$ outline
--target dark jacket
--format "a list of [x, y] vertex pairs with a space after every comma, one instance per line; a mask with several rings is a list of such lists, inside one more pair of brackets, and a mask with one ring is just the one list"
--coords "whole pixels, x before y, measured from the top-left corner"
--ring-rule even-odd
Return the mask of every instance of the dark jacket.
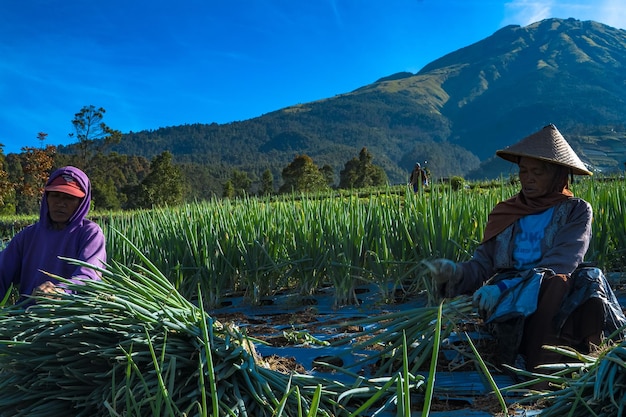
[[[541, 244], [543, 256], [534, 267], [549, 268], [557, 274], [570, 274], [582, 263], [591, 239], [592, 208], [589, 203], [579, 198], [571, 198], [556, 206], [550, 223], [547, 227]], [[463, 269], [463, 279], [454, 290], [458, 294], [471, 294], [496, 273], [502, 271], [510, 271], [514, 267], [513, 252], [517, 227], [515, 222], [495, 237], [477, 247], [471, 260], [457, 264]]]

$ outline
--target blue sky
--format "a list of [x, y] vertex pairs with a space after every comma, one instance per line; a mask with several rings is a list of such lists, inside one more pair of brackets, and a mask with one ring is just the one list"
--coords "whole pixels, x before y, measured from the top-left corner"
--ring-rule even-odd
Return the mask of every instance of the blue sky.
[[225, 123], [248, 119], [292, 105], [330, 97], [351, 91], [385, 76], [404, 71], [416, 72], [434, 59], [485, 38], [508, 24], [526, 25], [548, 17], [593, 20], [626, 30], [626, 9], [621, 0], [513, 0], [509, 1], [479, 0], [133, 0], [88, 1], [84, 0], [0, 0], [0, 138], [5, 154], [17, 152], [24, 146], [38, 147], [42, 144], [37, 138], [39, 131], [49, 134], [44, 144], [60, 145], [75, 142], [67, 136], [74, 131], [70, 120], [84, 106], [105, 107], [105, 124], [124, 133], [192, 123]]

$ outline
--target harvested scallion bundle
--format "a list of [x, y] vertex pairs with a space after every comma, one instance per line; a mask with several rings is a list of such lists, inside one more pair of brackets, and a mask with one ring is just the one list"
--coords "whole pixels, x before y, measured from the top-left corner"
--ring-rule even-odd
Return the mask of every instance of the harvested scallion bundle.
[[564, 387], [559, 390], [528, 398], [528, 401], [535, 401], [540, 398], [545, 400], [546, 408], [542, 411], [541, 416], [569, 416], [573, 417], [594, 416], [624, 416], [626, 412], [626, 341], [615, 346], [606, 348], [596, 357], [581, 354], [570, 348], [563, 348], [549, 347], [571, 357], [577, 362], [569, 365], [565, 370], [569, 376], [564, 376], [549, 379], [554, 383]]
[[[359, 340], [351, 346], [356, 351], [376, 347], [366, 359], [356, 362], [351, 366], [358, 366], [378, 359], [376, 376], [388, 375], [397, 371], [398, 367], [402, 362], [401, 355], [405, 335], [410, 347], [408, 361], [410, 367], [409, 371], [414, 374], [431, 358], [434, 349], [440, 349], [435, 344], [435, 329], [437, 325], [441, 325], [440, 339], [448, 337], [458, 324], [462, 322], [472, 311], [472, 300], [466, 296], [444, 302], [442, 309], [442, 323], [437, 322], [439, 307], [423, 307], [351, 321], [346, 325], [361, 326], [365, 329], [361, 332], [351, 334], [351, 340]], [[338, 345], [350, 342], [350, 340], [345, 339], [334, 342]]]
[[[313, 378], [285, 375], [258, 365], [247, 339], [233, 326], [223, 326], [176, 292], [171, 284], [144, 258], [147, 267], [139, 267], [134, 271], [122, 265], [111, 265], [103, 274], [103, 281], [88, 281], [81, 286], [65, 281], [74, 294], [62, 294], [53, 298], [37, 297], [35, 304], [25, 309], [19, 306], [3, 308], [0, 314], [0, 416], [134, 416], [228, 415], [271, 416], [279, 405], [286, 415], [298, 415], [298, 410], [309, 411], [314, 404], [315, 415], [328, 415], [334, 395], [314, 396], [318, 382]], [[298, 387], [298, 395], [288, 395], [291, 386]]]

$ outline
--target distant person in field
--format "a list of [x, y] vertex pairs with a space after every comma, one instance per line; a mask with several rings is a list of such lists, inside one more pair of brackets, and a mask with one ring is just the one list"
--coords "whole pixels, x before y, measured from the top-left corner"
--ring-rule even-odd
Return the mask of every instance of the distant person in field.
[[441, 296], [448, 297], [473, 293], [473, 302], [498, 341], [502, 362], [519, 366], [524, 363], [527, 370], [535, 372], [538, 365], [564, 361], [561, 355], [542, 348], [542, 345], [567, 345], [587, 354], [608, 335], [625, 324], [626, 319], [616, 298], [601, 270], [582, 263], [591, 240], [592, 208], [588, 202], [574, 196], [569, 187], [569, 177], [575, 175], [592, 175], [554, 125], [549, 126], [496, 153], [500, 157], [518, 165], [521, 190], [517, 195], [496, 205], [489, 215], [483, 239], [469, 261], [457, 263], [447, 259], [436, 259], [429, 264], [434, 281]]
[[56, 170], [51, 174], [44, 188], [40, 210], [39, 221], [16, 234], [0, 254], [0, 301], [4, 298], [12, 284], [18, 288], [21, 302], [31, 295], [42, 295], [65, 291], [61, 282], [43, 273], [46, 272], [77, 282], [90, 279], [100, 279], [99, 274], [91, 268], [74, 265], [58, 257], [63, 257], [80, 260], [99, 267], [104, 267], [106, 261], [105, 240], [103, 232], [99, 226], [86, 218], [91, 205], [91, 187], [89, 179], [85, 173], [78, 168], [67, 166]]
[[429, 183], [428, 173], [425, 169], [421, 167], [420, 163], [416, 163], [410, 175], [409, 182], [412, 187], [414, 192], [416, 192], [422, 187], [427, 187]]

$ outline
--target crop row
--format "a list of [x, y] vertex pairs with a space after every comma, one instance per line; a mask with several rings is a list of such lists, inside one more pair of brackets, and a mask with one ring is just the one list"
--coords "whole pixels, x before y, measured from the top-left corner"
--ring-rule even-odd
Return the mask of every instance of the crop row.
[[[416, 279], [424, 268], [422, 261], [438, 257], [467, 261], [479, 243], [489, 212], [497, 202], [514, 194], [517, 189], [507, 184], [492, 188], [478, 188], [455, 191], [447, 187], [434, 187], [428, 192], [413, 193], [391, 189], [366, 196], [299, 195], [281, 199], [256, 198], [202, 202], [102, 218], [110, 258], [127, 266], [137, 262], [136, 256], [120, 238], [116, 230], [133, 242], [186, 297], [193, 298], [200, 287], [206, 307], [218, 307], [224, 296], [235, 293], [242, 294], [253, 304], [278, 291], [290, 290], [309, 295], [326, 286], [334, 287], [337, 305], [354, 302], [354, 287], [367, 283], [379, 286], [382, 300], [389, 300], [395, 290]], [[593, 236], [587, 259], [608, 271], [623, 270], [626, 263], [626, 182], [599, 183], [591, 180], [575, 184], [573, 192], [591, 203], [594, 208]]]

